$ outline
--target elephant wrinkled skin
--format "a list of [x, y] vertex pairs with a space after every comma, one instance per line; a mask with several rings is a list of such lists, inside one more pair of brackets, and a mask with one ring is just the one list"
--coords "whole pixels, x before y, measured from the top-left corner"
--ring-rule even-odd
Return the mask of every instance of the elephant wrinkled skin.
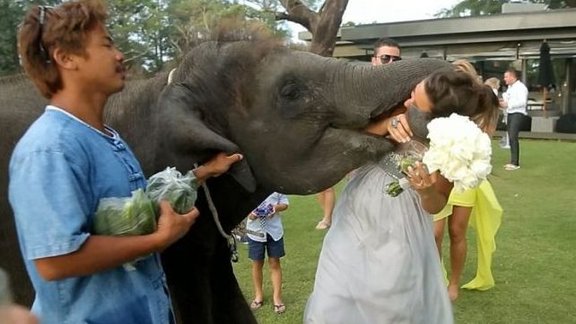
[[[366, 134], [361, 131], [373, 118], [389, 111], [407, 98], [417, 82], [434, 70], [449, 67], [448, 63], [434, 59], [407, 60], [381, 67], [374, 67], [287, 49], [270, 42], [242, 42], [222, 43], [210, 42], [197, 46], [187, 55], [175, 71], [172, 84], [167, 84], [167, 73], [162, 73], [150, 79], [128, 82], [124, 90], [110, 99], [106, 111], [106, 121], [126, 139], [141, 162], [147, 176], [172, 165], [183, 171], [192, 168], [194, 163], [200, 163], [218, 151], [241, 152], [246, 157], [227, 174], [206, 182], [224, 230], [228, 232], [272, 191], [294, 194], [311, 194], [337, 183], [346, 173], [369, 161], [377, 159], [393, 148], [393, 144], [380, 137]], [[227, 242], [219, 233], [210, 212], [204, 192], [200, 190], [197, 205], [202, 215], [186, 236], [161, 255], [175, 305], [183, 323], [256, 323], [255, 319], [247, 305], [233, 274]], [[7, 199], [7, 171], [10, 154], [15, 144], [33, 120], [41, 114], [46, 103], [24, 76], [0, 79], [0, 121], [2, 154], [0, 162], [0, 266], [10, 272], [17, 301], [30, 305], [33, 294], [21, 260], [12, 216]]]

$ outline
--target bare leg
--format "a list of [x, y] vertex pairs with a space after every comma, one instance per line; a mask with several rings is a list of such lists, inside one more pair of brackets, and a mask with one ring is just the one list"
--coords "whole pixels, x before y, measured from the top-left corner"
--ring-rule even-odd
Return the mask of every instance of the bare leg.
[[453, 301], [458, 298], [460, 279], [465, 265], [467, 250], [467, 244], [466, 235], [469, 219], [472, 209], [473, 208], [468, 207], [454, 206], [452, 215], [449, 219], [450, 252], [451, 273], [449, 280], [448, 292], [451, 300]]
[[442, 245], [444, 234], [444, 230], [447, 218], [443, 218], [434, 222], [434, 231], [435, 239], [440, 258], [442, 258]]
[[323, 217], [316, 227], [316, 229], [325, 229], [331, 226], [332, 220], [332, 215], [335, 203], [335, 190], [331, 187], [322, 192], [318, 193], [318, 200], [323, 210]]
[[252, 263], [252, 278], [254, 289], [254, 301], [261, 302], [263, 301], [263, 268], [264, 260], [253, 260]]
[[268, 259], [271, 275], [271, 280], [273, 288], [273, 297], [274, 305], [283, 305], [282, 294], [282, 271], [280, 262], [280, 258], [270, 258]]

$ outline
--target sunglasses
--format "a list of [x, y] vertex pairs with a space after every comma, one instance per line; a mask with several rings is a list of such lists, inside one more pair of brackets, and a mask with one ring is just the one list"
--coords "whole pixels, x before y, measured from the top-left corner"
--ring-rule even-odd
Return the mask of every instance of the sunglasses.
[[378, 57], [376, 58], [380, 59], [381, 63], [383, 64], [387, 64], [393, 62], [402, 60], [400, 56], [390, 55], [385, 54]]
[[41, 54], [44, 58], [46, 63], [50, 65], [51, 61], [49, 53], [45, 47], [42, 41], [42, 37], [44, 26], [46, 19], [47, 10], [54, 8], [50, 6], [39, 6], [39, 19], [38, 17], [39, 25], [38, 38], [39, 50]]

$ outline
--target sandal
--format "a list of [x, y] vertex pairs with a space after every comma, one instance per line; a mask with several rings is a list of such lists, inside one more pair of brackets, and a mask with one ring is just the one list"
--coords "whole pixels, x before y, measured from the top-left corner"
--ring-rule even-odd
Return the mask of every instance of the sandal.
[[262, 307], [263, 303], [263, 301], [261, 301], [253, 300], [250, 305], [250, 307], [252, 310], [256, 310]]
[[316, 225], [315, 229], [319, 230], [323, 230], [327, 229], [332, 225], [327, 222], [323, 220], [322, 220]]
[[281, 314], [285, 312], [286, 310], [286, 306], [283, 304], [277, 304], [279, 305], [274, 305], [274, 312], [277, 314]]

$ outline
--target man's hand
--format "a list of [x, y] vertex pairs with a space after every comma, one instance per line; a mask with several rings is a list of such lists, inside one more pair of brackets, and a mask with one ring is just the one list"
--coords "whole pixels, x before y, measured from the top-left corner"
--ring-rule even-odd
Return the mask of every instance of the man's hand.
[[200, 212], [194, 207], [189, 213], [181, 215], [175, 212], [168, 201], [163, 200], [160, 203], [161, 212], [158, 221], [158, 228], [154, 234], [159, 238], [160, 250], [163, 250], [184, 236], [195, 222]]
[[226, 153], [219, 153], [207, 162], [199, 167], [193, 170], [196, 177], [199, 182], [203, 182], [210, 177], [216, 177], [228, 171], [231, 165], [243, 159], [243, 155], [236, 153], [237, 154], [226, 155]]

